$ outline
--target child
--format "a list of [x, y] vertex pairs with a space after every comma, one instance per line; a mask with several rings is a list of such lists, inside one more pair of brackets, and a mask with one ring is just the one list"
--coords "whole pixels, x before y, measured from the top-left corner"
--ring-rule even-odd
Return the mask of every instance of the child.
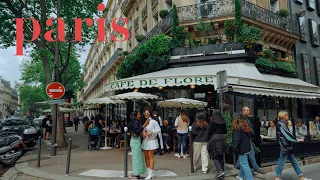
[[193, 145], [194, 155], [194, 169], [197, 169], [198, 163], [200, 159], [200, 155], [201, 157], [202, 167], [202, 171], [205, 175], [206, 174], [208, 170], [208, 156], [207, 145], [210, 138], [210, 129], [208, 124], [206, 120], [206, 114], [204, 113], [198, 113], [196, 116], [196, 120], [192, 128], [192, 134], [195, 138], [194, 139]]

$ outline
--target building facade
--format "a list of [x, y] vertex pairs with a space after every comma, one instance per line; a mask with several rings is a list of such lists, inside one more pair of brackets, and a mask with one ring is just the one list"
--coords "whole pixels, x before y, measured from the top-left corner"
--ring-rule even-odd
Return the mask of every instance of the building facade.
[[[302, 70], [297, 58], [295, 44], [301, 37], [301, 32], [297, 19], [292, 19], [288, 13], [293, 1], [281, 0], [236, 0], [241, 4], [240, 11], [243, 23], [260, 28], [260, 38], [252, 48], [245, 47], [243, 43], [227, 43], [228, 39], [225, 33], [225, 23], [229, 20], [235, 20], [235, 11], [240, 10], [235, 8], [235, 0], [218, 0], [214, 1], [202, 0], [131, 0], [115, 1], [109, 0], [107, 6], [110, 10], [105, 14], [106, 22], [106, 31], [121, 39], [121, 35], [110, 29], [110, 23], [113, 18], [126, 17], [129, 21], [128, 25], [122, 21], [116, 22], [129, 29], [130, 36], [127, 42], [96, 42], [92, 45], [85, 64], [86, 70], [84, 74], [84, 80], [87, 84], [78, 94], [83, 101], [100, 97], [129, 92], [134, 90], [157, 95], [163, 100], [184, 97], [208, 102], [208, 107], [202, 110], [206, 111], [209, 116], [212, 110], [223, 106], [225, 112], [232, 114], [241, 112], [242, 107], [247, 106], [251, 109], [252, 122], [255, 126], [257, 137], [256, 145], [261, 149], [259, 156], [260, 163], [269, 163], [277, 160], [279, 153], [275, 139], [259, 141], [261, 133], [260, 123], [264, 116], [272, 120], [276, 119], [278, 112], [283, 110], [288, 111], [295, 131], [295, 122], [304, 115], [302, 111], [307, 111], [307, 107], [301, 102], [319, 101], [320, 93], [318, 84], [303, 81], [296, 76], [296, 72], [290, 72], [284, 73], [289, 67], [295, 60], [300, 75]], [[117, 71], [120, 65], [125, 59], [126, 54], [135, 52], [153, 37], [160, 34], [166, 34], [172, 37], [173, 19], [174, 14], [173, 3], [176, 7], [179, 25], [188, 36], [196, 42], [201, 42], [197, 45], [191, 44], [189, 40], [184, 40], [185, 46], [173, 48], [169, 61], [166, 67], [161, 70], [121, 79], [117, 78]], [[128, 102], [127, 109], [115, 105], [107, 106], [109, 117], [118, 120], [123, 114], [136, 109], [143, 110], [146, 102]], [[309, 133], [313, 138], [301, 146], [297, 146], [297, 154], [301, 156], [320, 153], [312, 150], [320, 143], [320, 137]], [[217, 84], [217, 73], [222, 70], [226, 70], [228, 82], [222, 101], [218, 99]], [[177, 114], [177, 109], [161, 108], [159, 114], [166, 119], [174, 119]], [[260, 55], [271, 51], [272, 56], [268, 59], [271, 63], [271, 69], [264, 69], [261, 64], [267, 57], [260, 58]], [[197, 30], [196, 26], [209, 22], [212, 26], [209, 32], [205, 33]], [[216, 39], [214, 43], [203, 43], [208, 39]], [[191, 110], [190, 119], [194, 119], [194, 114]], [[306, 125], [313, 121], [305, 120]], [[254, 56], [252, 51], [258, 54]], [[315, 50], [314, 56], [318, 56]], [[132, 109], [133, 105], [138, 106]], [[144, 37], [138, 41], [139, 37]]]
[[[295, 60], [297, 67], [299, 78], [307, 82], [315, 85], [320, 87], [320, 49], [319, 45], [320, 22], [320, 0], [295, 0], [290, 2], [289, 6], [291, 11], [292, 17], [295, 18], [299, 21], [300, 29], [300, 37], [293, 49], [294, 53]], [[301, 109], [306, 110], [300, 112], [300, 117], [310, 118], [312, 119], [316, 116], [320, 116], [320, 101], [316, 100], [307, 100], [300, 102]]]

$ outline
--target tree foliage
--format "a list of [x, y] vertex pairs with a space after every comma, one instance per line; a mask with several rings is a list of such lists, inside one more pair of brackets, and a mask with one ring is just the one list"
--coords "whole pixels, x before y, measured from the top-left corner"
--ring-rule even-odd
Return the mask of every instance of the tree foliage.
[[173, 5], [172, 14], [172, 42], [171, 44], [172, 48], [181, 47], [183, 47], [185, 45], [186, 33], [184, 31], [183, 27], [180, 27], [179, 24], [178, 12], [175, 4]]
[[116, 75], [120, 78], [125, 78], [143, 74], [155, 71], [160, 70], [167, 66], [168, 62], [170, 58], [170, 37], [166, 35], [161, 34], [151, 38], [144, 44], [140, 46], [137, 50], [135, 54], [130, 54], [126, 56], [124, 61], [121, 63], [119, 68]]
[[[20, 100], [22, 105], [21, 112], [21, 113], [25, 114], [27, 110], [34, 118], [35, 115], [39, 113], [38, 110], [39, 106], [34, 103], [39, 102], [41, 102], [47, 100], [47, 96], [45, 92], [45, 86], [41, 85], [31, 85], [24, 84], [19, 87], [20, 94]], [[47, 108], [49, 107], [47, 106], [46, 106]]]

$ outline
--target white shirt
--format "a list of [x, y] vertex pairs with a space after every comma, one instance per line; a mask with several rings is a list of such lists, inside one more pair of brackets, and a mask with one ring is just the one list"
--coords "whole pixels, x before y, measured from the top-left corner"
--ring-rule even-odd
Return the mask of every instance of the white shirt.
[[148, 131], [152, 131], [151, 137], [154, 138], [160, 133], [161, 133], [161, 129], [157, 122], [158, 121], [156, 121], [151, 118], [150, 117], [150, 121], [148, 126], [146, 126], [145, 130]]

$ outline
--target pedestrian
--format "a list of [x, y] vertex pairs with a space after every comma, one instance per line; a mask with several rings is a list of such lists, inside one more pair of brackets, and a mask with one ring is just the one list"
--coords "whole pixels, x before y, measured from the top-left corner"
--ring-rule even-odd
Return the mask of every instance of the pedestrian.
[[288, 113], [284, 111], [282, 111], [278, 113], [278, 122], [276, 126], [277, 140], [280, 146], [280, 156], [277, 167], [276, 172], [276, 176], [275, 180], [280, 180], [280, 176], [282, 173], [283, 168], [288, 158], [291, 163], [293, 167], [293, 168], [300, 178], [300, 180], [311, 180], [307, 178], [304, 178], [303, 174], [299, 166], [297, 161], [294, 156], [293, 148], [293, 144], [296, 143], [300, 142], [304, 142], [304, 139], [296, 139], [290, 132], [288, 125], [288, 119], [289, 121]]
[[[162, 134], [160, 132], [157, 137], [158, 141], [159, 148], [158, 148], [156, 152], [155, 150], [155, 153], [159, 153], [159, 155], [163, 155], [163, 151], [162, 153], [164, 147]], [[161, 129], [163, 125], [162, 119], [161, 117], [157, 115], [157, 111], [155, 109], [153, 110], [152, 111], [152, 120], [153, 118], [156, 122], [157, 120], [157, 122]]]
[[226, 123], [223, 117], [221, 112], [218, 110], [213, 110], [211, 118], [209, 123], [210, 127], [211, 139], [209, 140], [208, 147], [208, 152], [215, 165], [217, 173], [216, 178], [220, 178], [225, 176], [224, 169], [224, 164], [223, 153], [227, 152], [228, 148], [227, 147], [226, 137], [227, 131]]
[[[254, 149], [252, 143], [252, 137], [255, 137], [255, 133], [253, 129], [254, 128], [252, 124], [249, 119], [250, 113], [250, 109], [246, 106], [242, 108], [242, 115], [240, 115], [242, 119], [246, 120], [250, 130], [251, 150], [249, 155], [249, 159], [252, 166], [255, 172], [262, 174], [265, 174], [265, 172], [258, 166], [255, 158], [255, 154]], [[238, 169], [240, 169], [240, 165], [239, 158], [235, 166]]]
[[169, 137], [168, 128], [168, 121], [166, 120], [163, 121], [163, 126], [161, 128], [162, 137], [163, 141], [163, 146], [166, 147], [166, 152], [169, 153], [170, 153], [170, 147], [168, 143], [168, 139], [171, 137]]
[[95, 126], [99, 128], [99, 148], [101, 147], [102, 143], [102, 134], [103, 126], [104, 112], [101, 108], [99, 111], [99, 114], [95, 117], [94, 122]]
[[128, 129], [131, 136], [130, 145], [132, 153], [132, 173], [131, 178], [134, 179], [140, 179], [140, 175], [142, 175], [146, 172], [146, 168], [143, 155], [142, 156], [141, 137], [142, 131], [149, 125], [146, 123], [141, 126], [139, 122], [141, 118], [141, 116], [140, 112], [135, 111], [131, 113], [131, 122], [129, 125]]
[[44, 138], [44, 142], [46, 142], [46, 127], [47, 127], [46, 123], [48, 119], [49, 115], [47, 114], [45, 114], [45, 118], [43, 119], [41, 124], [42, 130], [42, 138]]
[[51, 137], [52, 129], [52, 119], [51, 115], [49, 115], [46, 123], [46, 140], [48, 143], [49, 140], [50, 135]]
[[[181, 111], [179, 116], [176, 119], [174, 124], [177, 129], [178, 145], [178, 153], [177, 157], [179, 158], [183, 157], [185, 159], [187, 158], [186, 154], [187, 148], [187, 143], [188, 131], [188, 127], [190, 123], [190, 119], [189, 118], [185, 112], [186, 111]], [[181, 154], [181, 144], [182, 146], [182, 150], [183, 152]]]
[[80, 120], [78, 113], [74, 118], [75, 132], [79, 131], [78, 130], [78, 127]]
[[210, 130], [209, 125], [206, 120], [206, 114], [204, 113], [200, 113], [196, 114], [196, 120], [194, 124], [192, 126], [192, 135], [194, 136], [193, 147], [194, 152], [193, 153], [193, 157], [194, 157], [193, 161], [194, 169], [196, 170], [198, 166], [201, 156], [202, 171], [205, 175], [207, 173], [208, 169], [208, 152], [207, 148], [208, 142], [210, 138]]
[[157, 137], [158, 133], [162, 132], [161, 131], [160, 127], [156, 121], [151, 118], [151, 114], [150, 111], [145, 111], [144, 115], [146, 120], [144, 124], [148, 124], [144, 129], [143, 133], [143, 137], [142, 148], [144, 151], [145, 161], [148, 171], [148, 176], [144, 179], [151, 179], [154, 177], [153, 172], [155, 162], [154, 159], [154, 151], [159, 148]]
[[240, 165], [240, 172], [238, 176], [237, 177], [238, 180], [252, 180], [254, 179], [248, 162], [248, 156], [250, 156], [250, 152], [253, 151], [251, 145], [250, 133], [250, 129], [248, 124], [246, 120], [243, 119], [243, 115], [242, 117], [236, 116], [232, 123], [232, 130], [233, 128], [232, 136], [233, 148], [236, 153], [238, 156], [238, 161]]
[[88, 127], [89, 123], [88, 125], [89, 121], [89, 117], [87, 115], [83, 118], [84, 124], [84, 130], [86, 134], [88, 131]]

